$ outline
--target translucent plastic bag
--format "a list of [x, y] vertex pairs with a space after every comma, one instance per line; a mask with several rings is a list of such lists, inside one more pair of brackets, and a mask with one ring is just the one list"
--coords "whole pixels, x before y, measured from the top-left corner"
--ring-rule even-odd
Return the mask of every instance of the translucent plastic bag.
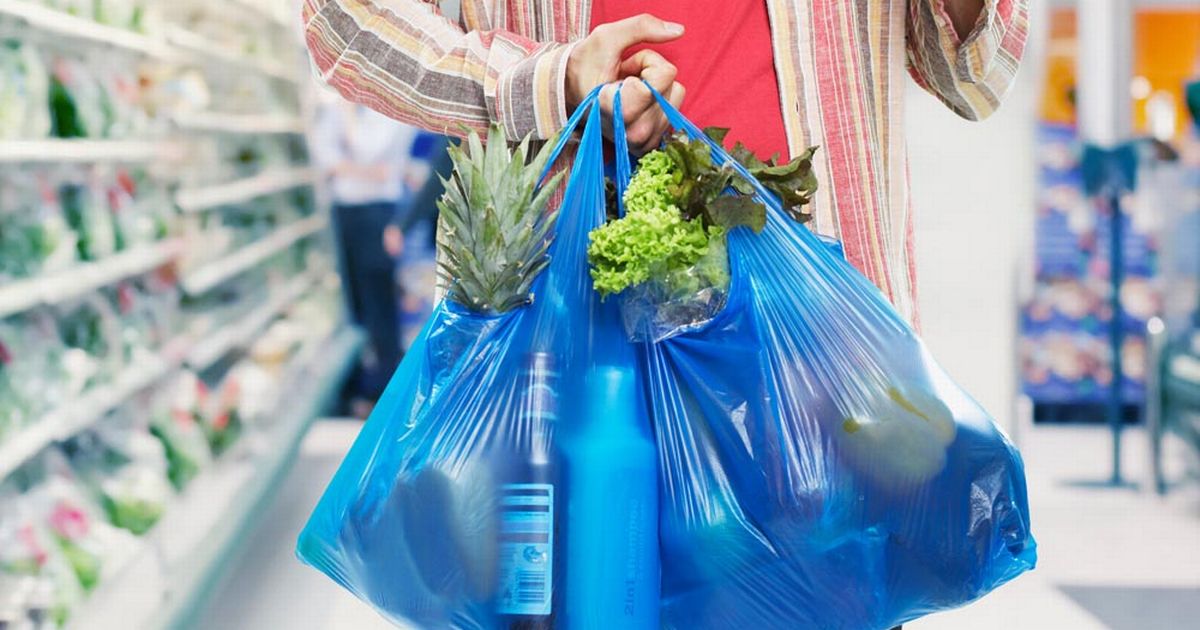
[[496, 317], [481, 317], [447, 301], [441, 302], [407, 354], [299, 538], [298, 555], [397, 622], [425, 628], [517, 628], [584, 627], [658, 628], [657, 464], [633, 346], [626, 337], [615, 300], [602, 304], [592, 288], [586, 261], [587, 235], [605, 216], [601, 124], [595, 92], [575, 113], [554, 154], [559, 152], [586, 111], [590, 112], [560, 209], [549, 264], [536, 281], [533, 303]]
[[[766, 229], [757, 235], [739, 227], [728, 235], [730, 285], [710, 312], [686, 308], [687, 324], [668, 331], [652, 316], [653, 343], [630, 343], [618, 298], [600, 302], [587, 272], [587, 233], [605, 220], [600, 123], [594, 95], [572, 118], [571, 129], [590, 111], [559, 216], [549, 267], [537, 282], [534, 303], [499, 317], [481, 318], [443, 301], [415, 342], [300, 537], [297, 554], [397, 622], [432, 628], [696, 629], [887, 628], [926, 613], [966, 603], [1033, 566], [1034, 559], [1021, 459], [987, 415], [947, 378], [878, 290], [819, 238], [790, 221], [765, 189], [758, 194], [770, 209]], [[700, 139], [705, 136], [660, 99], [673, 124]], [[630, 170], [618, 148], [618, 181]], [[730, 158], [713, 143], [714, 160]]]
[[662, 626], [689, 630], [704, 628], [889, 628], [927, 613], [965, 604], [1035, 565], [1036, 553], [1030, 530], [1023, 465], [1018, 453], [979, 405], [952, 383], [878, 289], [840, 257], [834, 248], [785, 216], [775, 199], [721, 149], [659, 96], [673, 126], [709, 143], [715, 163], [729, 163], [753, 184], [769, 210], [766, 228], [759, 235], [740, 227], [728, 235], [732, 280], [724, 309], [704, 324], [682, 327], [656, 343], [640, 345], [643, 378], [648, 385], [661, 472]]

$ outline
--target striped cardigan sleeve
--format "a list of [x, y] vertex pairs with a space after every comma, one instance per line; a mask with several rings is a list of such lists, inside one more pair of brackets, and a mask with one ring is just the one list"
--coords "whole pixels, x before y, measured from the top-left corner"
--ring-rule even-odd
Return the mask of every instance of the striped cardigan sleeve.
[[483, 130], [489, 122], [500, 122], [513, 139], [532, 133], [536, 139], [546, 139], [566, 124], [567, 116], [564, 91], [566, 63], [572, 45], [553, 42], [540, 43], [504, 30], [465, 30], [442, 14], [435, 4], [421, 0], [303, 0], [302, 13], [306, 42], [319, 76], [349, 100], [359, 102], [400, 121], [440, 133], [463, 135], [467, 129]]
[[906, 41], [909, 72], [921, 87], [936, 96], [958, 115], [970, 120], [979, 120], [989, 116], [997, 108], [1013, 82], [1025, 47], [1028, 29], [1028, 0], [984, 0], [984, 6], [974, 27], [965, 38], [960, 38], [946, 10], [946, 4], [960, 0], [908, 0]]

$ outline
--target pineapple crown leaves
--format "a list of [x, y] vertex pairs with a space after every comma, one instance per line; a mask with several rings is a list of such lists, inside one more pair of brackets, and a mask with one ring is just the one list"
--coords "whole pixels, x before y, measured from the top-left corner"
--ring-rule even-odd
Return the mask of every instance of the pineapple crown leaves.
[[471, 131], [461, 145], [447, 148], [454, 166], [451, 177], [441, 179], [445, 192], [438, 205], [443, 223], [439, 244], [442, 255], [439, 274], [449, 287], [448, 297], [475, 312], [491, 315], [503, 313], [529, 303], [533, 283], [549, 262], [548, 252], [552, 239], [551, 233], [557, 218], [557, 211], [548, 211], [549, 200], [561, 183], [564, 173], [555, 174], [539, 188], [538, 184], [552, 152], [553, 141], [546, 143], [536, 154], [530, 155], [530, 140], [528, 136], [512, 149], [499, 125], [489, 127], [486, 146], [478, 134]]

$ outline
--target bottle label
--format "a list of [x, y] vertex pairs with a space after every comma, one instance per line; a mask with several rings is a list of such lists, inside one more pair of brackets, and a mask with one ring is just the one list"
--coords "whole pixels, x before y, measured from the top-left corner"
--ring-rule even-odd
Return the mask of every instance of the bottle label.
[[550, 615], [553, 586], [554, 487], [550, 484], [507, 484], [501, 487], [500, 520], [500, 571], [498, 612], [507, 615]]

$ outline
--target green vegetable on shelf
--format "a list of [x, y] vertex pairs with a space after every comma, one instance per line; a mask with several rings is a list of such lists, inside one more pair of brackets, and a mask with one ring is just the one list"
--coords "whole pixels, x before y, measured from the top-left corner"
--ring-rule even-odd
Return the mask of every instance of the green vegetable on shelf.
[[74, 571], [85, 592], [91, 592], [99, 582], [102, 565], [101, 559], [95, 554], [63, 536], [57, 536], [59, 546], [66, 559]]
[[160, 501], [132, 499], [121, 499], [106, 495], [103, 499], [103, 506], [112, 524], [140, 536], [148, 532], [161, 517], [166, 505]]

